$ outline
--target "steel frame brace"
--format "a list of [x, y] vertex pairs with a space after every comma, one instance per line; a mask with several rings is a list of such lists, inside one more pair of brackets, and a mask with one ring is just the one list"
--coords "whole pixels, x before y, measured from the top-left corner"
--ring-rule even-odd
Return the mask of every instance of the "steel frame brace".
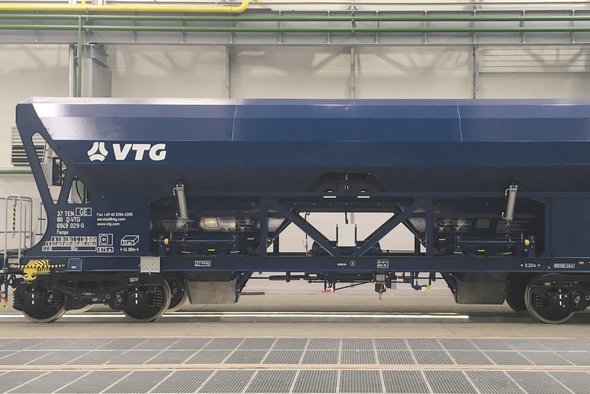
[[293, 211], [286, 208], [276, 200], [270, 200], [270, 206], [275, 209], [278, 213], [282, 215], [289, 221], [294, 224], [307, 234], [327, 252], [331, 256], [341, 257], [342, 255], [339, 250], [332, 246], [329, 240], [318, 230], [312, 225], [300, 216], [297, 211]]
[[423, 207], [423, 200], [417, 200], [410, 206], [406, 210], [396, 214], [385, 222], [368, 237], [365, 240], [363, 245], [353, 253], [351, 257], [363, 256], [367, 251], [396, 227], [407, 219], [419, 208]]

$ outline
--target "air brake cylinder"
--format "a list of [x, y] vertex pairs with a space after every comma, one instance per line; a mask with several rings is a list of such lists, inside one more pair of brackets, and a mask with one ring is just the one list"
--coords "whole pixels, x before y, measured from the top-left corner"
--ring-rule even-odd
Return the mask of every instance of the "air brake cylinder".
[[177, 184], [173, 189], [177, 199], [178, 205], [177, 228], [181, 228], [185, 227], [189, 219], [188, 215], [188, 211], [185, 190], [184, 184]]
[[509, 223], [513, 221], [514, 217], [514, 213], [516, 197], [517, 195], [518, 185], [512, 183], [506, 190], [507, 199], [507, 203], [506, 208], [504, 215], [504, 219]]

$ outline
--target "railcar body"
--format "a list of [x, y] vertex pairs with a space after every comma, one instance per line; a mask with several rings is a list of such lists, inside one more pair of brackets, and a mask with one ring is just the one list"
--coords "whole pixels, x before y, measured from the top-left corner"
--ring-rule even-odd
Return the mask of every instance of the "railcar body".
[[[340, 283], [372, 283], [380, 294], [395, 282], [406, 282], [419, 289], [439, 277], [445, 280], [458, 303], [508, 303], [517, 311], [528, 310], [536, 319], [551, 323], [563, 322], [590, 305], [590, 244], [587, 230], [590, 223], [590, 102], [574, 101], [453, 100], [173, 100], [61, 99], [35, 98], [17, 105], [17, 123], [47, 215], [48, 227], [41, 241], [18, 257], [5, 253], [2, 274], [5, 284], [14, 286], [14, 307], [36, 321], [53, 321], [67, 310], [102, 302], [138, 320], [154, 320], [189, 297], [191, 303], [235, 302], [253, 272], [276, 273], [270, 279], [303, 279], [337, 289]], [[355, 226], [346, 219], [338, 227], [336, 239], [330, 239], [306, 220], [307, 212], [338, 212], [345, 218], [356, 212], [383, 212], [390, 216], [365, 239], [358, 239]], [[311, 249], [300, 253], [281, 251], [281, 233], [289, 226], [297, 226], [314, 241]], [[404, 226], [414, 237], [413, 251], [384, 249], [379, 242], [397, 226]], [[35, 134], [42, 136], [55, 154], [50, 177], [38, 161], [32, 139]], [[59, 195], [51, 196], [51, 185], [62, 186]]]

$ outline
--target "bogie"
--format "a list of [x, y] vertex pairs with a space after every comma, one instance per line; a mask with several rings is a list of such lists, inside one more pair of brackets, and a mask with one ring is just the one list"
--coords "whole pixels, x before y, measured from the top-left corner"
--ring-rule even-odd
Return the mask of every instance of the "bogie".
[[531, 279], [526, 288], [524, 300], [528, 311], [534, 318], [542, 322], [553, 324], [563, 323], [569, 320], [576, 312], [580, 312], [586, 309], [590, 303], [590, 288], [587, 283], [581, 283], [563, 275], [555, 274], [540, 274]]
[[[132, 319], [140, 321], [153, 321], [158, 319], [168, 310], [173, 299], [168, 281], [159, 275], [135, 275], [99, 274], [85, 276], [51, 275], [39, 281], [27, 282], [19, 280], [14, 283], [14, 289], [13, 303], [14, 309], [21, 311], [28, 319], [37, 322], [52, 322], [60, 318], [66, 311], [71, 310], [79, 312], [87, 309], [94, 304], [106, 304], [114, 310], [119, 310]], [[182, 294], [183, 289], [176, 288], [176, 306], [182, 303], [186, 296]]]
[[47, 287], [42, 284], [36, 285], [22, 285], [17, 287], [14, 294], [13, 307], [17, 310], [21, 311], [28, 320], [35, 322], [44, 323], [53, 322], [60, 318], [65, 313], [68, 302], [68, 296], [65, 294]]
[[120, 309], [124, 314], [134, 320], [142, 322], [151, 322], [160, 318], [169, 308], [171, 297], [171, 292], [167, 281], [161, 278], [157, 281], [137, 282], [130, 286], [124, 293], [124, 306]]

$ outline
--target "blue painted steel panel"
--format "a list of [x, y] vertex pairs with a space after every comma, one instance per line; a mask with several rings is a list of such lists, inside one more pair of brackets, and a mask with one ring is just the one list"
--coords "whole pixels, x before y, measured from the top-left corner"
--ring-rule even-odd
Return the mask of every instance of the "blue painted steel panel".
[[77, 140], [102, 138], [112, 140], [118, 139], [159, 140], [163, 135], [171, 140], [208, 141], [290, 141], [367, 141], [460, 141], [462, 136], [464, 141], [585, 141], [589, 139], [590, 101], [508, 100], [293, 100], [193, 101], [175, 104], [154, 100], [137, 101], [105, 100], [30, 99], [20, 105], [33, 105], [37, 114], [56, 140], [66, 139]]
[[586, 141], [590, 140], [590, 108], [587, 102], [531, 101], [532, 102], [496, 103], [492, 105], [486, 105], [482, 103], [459, 106], [461, 121], [462, 137], [464, 142], [499, 142], [506, 141], [523, 142], [561, 142]]
[[441, 104], [418, 104], [388, 105], [384, 102], [378, 103], [364, 102], [295, 102], [285, 105], [280, 102], [248, 103], [237, 107], [233, 141], [292, 142], [298, 141], [311, 142], [405, 142], [409, 141], [438, 142], [460, 141], [460, 125], [457, 105]]
[[[527, 190], [590, 190], [590, 161], [586, 144], [590, 141], [590, 102], [571, 101], [369, 100], [287, 100], [189, 101], [176, 104], [154, 100], [139, 101], [34, 99], [19, 105], [19, 127], [25, 135], [46, 129], [50, 143], [65, 161], [73, 164], [83, 177], [101, 190], [137, 190], [138, 186], [151, 191], [166, 186], [159, 179], [182, 176], [197, 190], [305, 191], [314, 179], [327, 172], [370, 173], [381, 179], [385, 190], [449, 190], [478, 191], [497, 190], [509, 178], [520, 178]], [[167, 157], [163, 162], [135, 161], [132, 154], [122, 161], [115, 161], [112, 153], [102, 162], [90, 162], [86, 153], [95, 141], [105, 142], [110, 152], [111, 144], [140, 143], [166, 143]], [[574, 174], [580, 181], [572, 182]], [[140, 169], [150, 168], [149, 174]]]
[[588, 239], [588, 230], [590, 227], [590, 198], [581, 198], [572, 196], [563, 198], [554, 198], [551, 202], [551, 244], [552, 253], [556, 256], [565, 257], [586, 256], [589, 250]]

